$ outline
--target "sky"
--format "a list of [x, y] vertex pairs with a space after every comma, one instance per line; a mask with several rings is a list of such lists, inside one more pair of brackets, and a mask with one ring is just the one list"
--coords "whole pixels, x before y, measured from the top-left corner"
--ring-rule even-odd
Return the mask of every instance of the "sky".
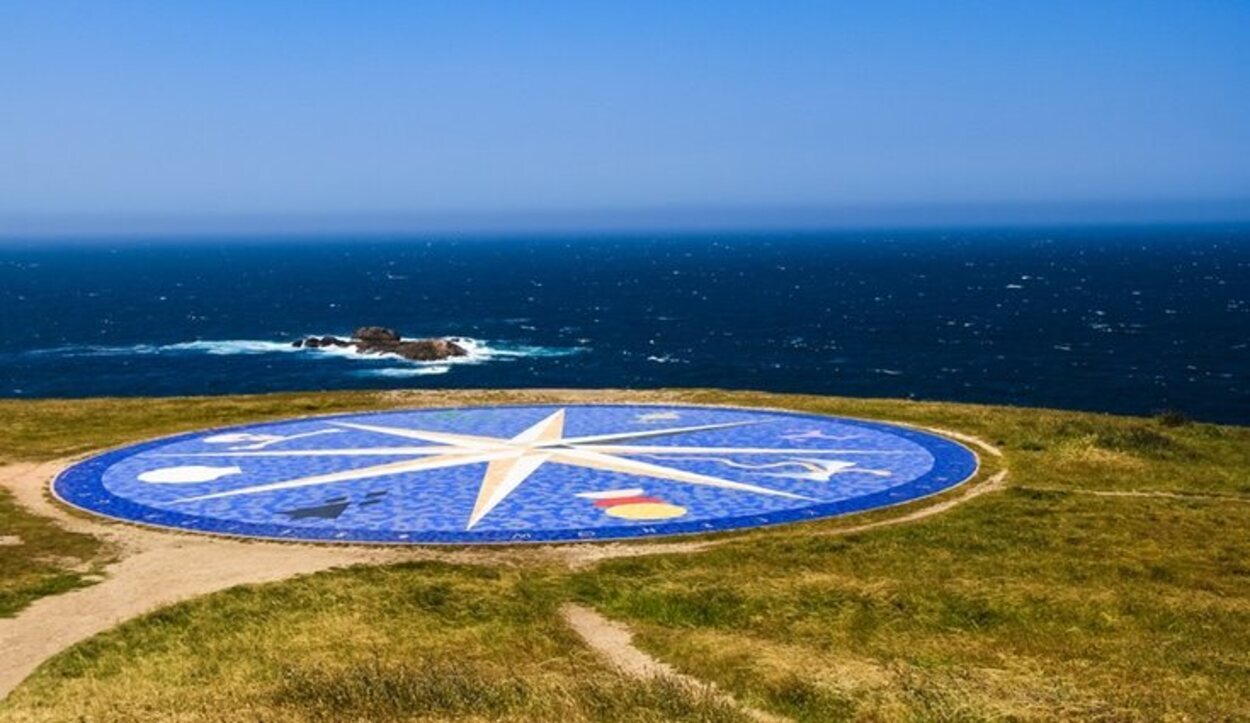
[[799, 226], [932, 221], [1250, 219], [1250, 4], [1239, 0], [804, 2], [633, 0], [629, 2], [342, 2], [243, 0], [169, 2], [0, 0], [0, 233], [180, 230], [378, 229], [537, 226]]

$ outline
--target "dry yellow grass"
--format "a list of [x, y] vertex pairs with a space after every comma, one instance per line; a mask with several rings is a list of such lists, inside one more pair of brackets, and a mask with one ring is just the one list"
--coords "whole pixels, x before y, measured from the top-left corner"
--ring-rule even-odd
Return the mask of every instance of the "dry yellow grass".
[[213, 595], [144, 617], [78, 646], [50, 662], [0, 707], [0, 719], [18, 721], [87, 720], [520, 720], [557, 717], [573, 720], [735, 720], [742, 713], [687, 691], [632, 683], [602, 665], [559, 621], [558, 606], [572, 599], [634, 627], [639, 645], [686, 674], [715, 684], [749, 706], [802, 720], [1206, 720], [1250, 717], [1250, 429], [1040, 410], [705, 391], [643, 392], [524, 392], [293, 396], [194, 401], [192, 412], [176, 415], [172, 400], [0, 404], [0, 453], [10, 458], [39, 458], [183, 429], [292, 413], [381, 406], [544, 400], [662, 400], [757, 405], [905, 421], [979, 435], [1002, 448], [1009, 473], [1005, 488], [907, 524], [836, 535], [867, 521], [895, 518], [908, 509], [717, 537], [717, 544], [691, 552], [667, 548], [660, 555], [609, 558], [572, 570], [548, 556], [497, 568], [424, 564], [352, 569]]

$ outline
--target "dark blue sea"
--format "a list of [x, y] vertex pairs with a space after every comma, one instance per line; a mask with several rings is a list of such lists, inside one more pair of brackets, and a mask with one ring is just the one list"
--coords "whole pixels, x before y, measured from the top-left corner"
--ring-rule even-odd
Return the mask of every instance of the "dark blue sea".
[[[296, 390], [473, 387], [709, 387], [1012, 404], [1142, 414], [1172, 409], [1201, 420], [1250, 424], [1250, 227], [1011, 230], [461, 238], [302, 238], [0, 243], [0, 396], [25, 398], [112, 395], [193, 395]], [[345, 334], [363, 324], [394, 327], [406, 336], [465, 336], [473, 354], [454, 363], [420, 363], [291, 348], [290, 340], [310, 334]]]

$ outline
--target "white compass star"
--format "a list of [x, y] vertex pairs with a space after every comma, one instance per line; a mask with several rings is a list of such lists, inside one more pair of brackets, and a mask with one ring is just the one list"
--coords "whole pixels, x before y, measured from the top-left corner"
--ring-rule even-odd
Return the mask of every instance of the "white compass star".
[[[565, 409], [560, 409], [512, 438], [500, 438], [337, 421], [337, 426], [430, 443], [420, 446], [274, 451], [220, 452], [166, 455], [160, 456], [263, 457], [350, 456], [416, 456], [420, 459], [397, 461], [354, 469], [281, 481], [184, 498], [176, 502], [191, 502], [372, 478], [389, 475], [486, 463], [487, 467], [465, 529], [471, 529], [547, 462], [764, 495], [806, 500], [811, 498], [775, 489], [715, 477], [633, 459], [620, 455], [785, 454], [796, 449], [628, 445], [618, 442], [742, 426], [757, 422], [736, 422], [564, 438]], [[802, 449], [802, 454], [882, 454], [878, 451], [837, 449]]]

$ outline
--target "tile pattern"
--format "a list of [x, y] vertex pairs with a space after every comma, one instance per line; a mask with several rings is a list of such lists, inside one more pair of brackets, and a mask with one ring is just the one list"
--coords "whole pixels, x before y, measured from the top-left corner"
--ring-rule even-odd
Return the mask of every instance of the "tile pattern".
[[[280, 539], [377, 543], [515, 543], [618, 539], [716, 531], [827, 517], [901, 503], [943, 491], [971, 477], [977, 457], [964, 446], [933, 434], [895, 425], [806, 414], [724, 407], [605, 405], [529, 405], [398, 411], [311, 418], [192, 433], [138, 444], [94, 457], [67, 469], [53, 484], [56, 496], [81, 509], [138, 523], [194, 531]], [[780, 496], [549, 462], [538, 467], [474, 525], [467, 523], [486, 472], [486, 462], [205, 499], [209, 495], [272, 483], [423, 458], [411, 452], [368, 454], [341, 451], [429, 447], [432, 443], [346, 426], [352, 424], [508, 440], [564, 409], [563, 438], [718, 425], [735, 425], [615, 442], [649, 447], [647, 451], [618, 453], [623, 458], [786, 493]], [[610, 506], [593, 504], [592, 496], [622, 490], [638, 498], [632, 519], [604, 513]]]

